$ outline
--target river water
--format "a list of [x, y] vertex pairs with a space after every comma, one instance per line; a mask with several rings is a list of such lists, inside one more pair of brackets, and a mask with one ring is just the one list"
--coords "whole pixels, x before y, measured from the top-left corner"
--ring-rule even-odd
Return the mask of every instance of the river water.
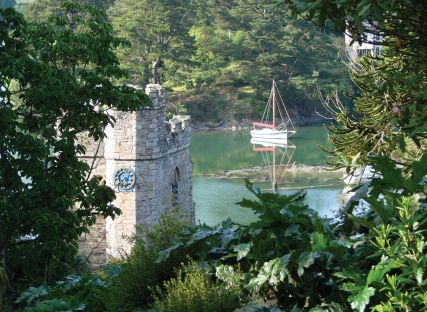
[[[210, 225], [215, 225], [229, 217], [236, 222], [247, 224], [256, 219], [253, 213], [249, 210], [235, 204], [244, 198], [255, 198], [247, 189], [243, 179], [235, 179], [225, 178], [228, 170], [244, 169], [256, 166], [266, 169], [258, 174], [265, 175], [264, 179], [256, 179], [262, 181], [254, 184], [260, 189], [271, 189], [272, 158], [273, 152], [264, 146], [251, 145], [249, 131], [230, 132], [222, 131], [211, 131], [209, 132], [194, 132], [191, 147], [191, 155], [193, 163], [193, 198], [196, 204], [196, 221]], [[307, 193], [306, 204], [324, 216], [332, 217], [341, 204], [339, 195], [342, 190], [342, 184], [337, 174], [331, 174], [307, 171], [299, 172], [290, 172], [282, 165], [283, 170], [279, 172], [279, 163], [310, 165], [324, 165], [327, 155], [318, 146], [328, 146], [326, 130], [321, 126], [298, 127], [296, 134], [288, 141], [288, 148], [275, 148], [276, 167], [276, 176], [282, 176], [279, 186], [282, 193], [292, 193], [300, 189], [305, 189]]]

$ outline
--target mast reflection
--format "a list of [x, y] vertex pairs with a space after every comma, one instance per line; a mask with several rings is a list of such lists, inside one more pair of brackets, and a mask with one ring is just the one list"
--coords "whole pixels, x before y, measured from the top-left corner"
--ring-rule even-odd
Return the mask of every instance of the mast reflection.
[[252, 138], [250, 142], [253, 146], [252, 151], [257, 153], [261, 153], [263, 160], [263, 165], [268, 174], [271, 185], [271, 189], [265, 191], [274, 191], [281, 185], [285, 184], [285, 174], [288, 167], [289, 167], [296, 148], [297, 147], [286, 139], [278, 140], [277, 139], [265, 140], [256, 139]]

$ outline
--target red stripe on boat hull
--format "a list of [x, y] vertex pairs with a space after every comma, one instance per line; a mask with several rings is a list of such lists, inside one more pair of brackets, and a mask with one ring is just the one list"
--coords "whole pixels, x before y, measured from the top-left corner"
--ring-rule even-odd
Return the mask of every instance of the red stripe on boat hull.
[[253, 122], [253, 126], [258, 126], [267, 128], [271, 128], [271, 129], [275, 128], [275, 126], [271, 124], [269, 124], [258, 122]]

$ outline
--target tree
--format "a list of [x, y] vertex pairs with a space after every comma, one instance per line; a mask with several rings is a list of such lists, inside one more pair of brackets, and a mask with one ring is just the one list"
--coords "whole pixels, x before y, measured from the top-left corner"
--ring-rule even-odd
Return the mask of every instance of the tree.
[[109, 15], [113, 25], [118, 34], [129, 39], [132, 44], [132, 48], [124, 49], [120, 51], [120, 57], [124, 65], [130, 70], [132, 79], [131, 82], [140, 84], [147, 83], [151, 76], [151, 67], [153, 62], [160, 58], [164, 61], [166, 68], [166, 76], [169, 80], [176, 71], [178, 67], [187, 66], [189, 55], [189, 44], [191, 47], [191, 39], [188, 33], [191, 26], [193, 8], [190, 1], [154, 0], [135, 1], [129, 0], [117, 0], [114, 7], [109, 10]]
[[[151, 80], [153, 63], [160, 58], [165, 65], [158, 71], [162, 82], [168, 88], [168, 109], [177, 113], [188, 111], [196, 121], [217, 121], [227, 119], [258, 118], [263, 109], [272, 78], [279, 80], [279, 85], [287, 103], [296, 119], [316, 118], [315, 111], [323, 108], [319, 102], [317, 87], [323, 90], [338, 89], [339, 93], [352, 93], [352, 84], [340, 54], [345, 42], [343, 36], [319, 27], [300, 18], [295, 19], [286, 12], [285, 8], [273, 4], [269, 1], [237, 0], [230, 1], [218, 0], [194, 0], [190, 1], [146, 0], [142, 1], [116, 0], [107, 12], [117, 34], [126, 38], [132, 43], [132, 47], [123, 47], [117, 51], [121, 64], [132, 74], [126, 81], [133, 84], [144, 84]], [[32, 19], [42, 19], [49, 15], [56, 15], [57, 6], [65, 0], [37, 0], [34, 6], [27, 12]], [[99, 3], [95, 0], [78, 0], [82, 2]]]
[[[337, 37], [335, 33], [323, 30], [309, 22], [291, 17], [283, 7], [278, 7], [267, 1], [235, 0], [237, 1], [205, 1], [205, 10], [211, 18], [196, 19], [198, 23], [194, 25], [190, 34], [195, 38], [195, 52], [192, 57], [194, 63], [185, 85], [189, 91], [200, 94], [199, 102], [208, 97], [207, 103], [218, 103], [219, 94], [223, 96], [223, 110], [230, 110], [235, 113], [235, 117], [255, 118], [257, 113], [263, 110], [272, 79], [278, 80], [288, 106], [292, 108], [294, 115], [313, 116], [316, 108], [322, 108], [318, 103], [317, 86], [323, 89], [335, 88], [344, 91], [352, 91], [346, 68], [341, 60], [336, 43], [336, 39], [341, 39], [341, 45], [345, 44], [343, 37]], [[197, 110], [192, 110], [190, 105], [192, 115], [197, 114]], [[203, 113], [207, 113], [210, 109], [204, 108]]]
[[[32, 21], [45, 21], [51, 16], [59, 16], [63, 13], [60, 8], [65, 3], [69, 2], [69, 0], [33, 0], [35, 1], [24, 5], [23, 10], [26, 17]], [[72, 2], [82, 5], [91, 5], [95, 6], [104, 12], [111, 6], [114, 4], [114, 0], [76, 0]]]
[[286, 0], [282, 1], [291, 8], [295, 14], [301, 14], [306, 18], [315, 20], [323, 25], [330, 20], [338, 30], [347, 31], [354, 41], [372, 43], [383, 47], [380, 55], [363, 57], [352, 71], [352, 76], [360, 90], [361, 96], [355, 100], [355, 109], [352, 113], [339, 104], [330, 106], [339, 125], [330, 127], [333, 146], [331, 163], [338, 167], [343, 166], [351, 170], [370, 161], [370, 155], [385, 155], [401, 166], [408, 169], [413, 161], [419, 159], [426, 150], [427, 126], [427, 44], [427, 34], [425, 17], [427, 10], [426, 3], [418, 1], [378, 1], [374, 3], [366, 0], [331, 3]]
[[119, 52], [119, 59], [132, 72], [131, 83], [148, 82], [151, 75], [152, 62], [159, 58], [164, 60], [165, 67], [161, 70], [162, 82], [171, 89], [169, 103], [176, 104], [176, 112], [186, 107], [195, 120], [255, 118], [257, 113], [264, 104], [273, 77], [285, 80], [281, 83], [288, 100], [287, 104], [302, 114], [313, 115], [318, 98], [317, 93], [317, 85], [328, 89], [335, 87], [342, 91], [351, 89], [346, 69], [338, 54], [339, 50], [334, 43], [339, 38], [343, 43], [344, 39], [331, 32], [322, 31], [317, 27], [301, 19], [295, 20], [282, 8], [273, 5], [268, 1], [237, 0], [229, 1], [218, 0], [176, 1], [153, 0], [141, 1], [118, 0], [108, 11], [114, 27], [119, 35], [126, 37], [132, 42], [132, 48], [124, 49]]
[[77, 141], [79, 135], [84, 134], [95, 140], [103, 140], [105, 126], [115, 123], [108, 110], [114, 108], [120, 110], [135, 110], [149, 102], [146, 95], [127, 86], [114, 84], [126, 73], [120, 68], [114, 49], [126, 42], [112, 36], [112, 29], [99, 9], [84, 5], [65, 3], [55, 17], [40, 23], [27, 23], [21, 14], [12, 9], [1, 9], [0, 14], [0, 234], [0, 253], [11, 284], [18, 288], [19, 283], [48, 282], [56, 279], [69, 270], [77, 252], [77, 238], [94, 223], [97, 214], [114, 217], [120, 211], [111, 204], [115, 194], [109, 187], [101, 185], [94, 179], [89, 179], [90, 167], [77, 157], [85, 153], [85, 147]]

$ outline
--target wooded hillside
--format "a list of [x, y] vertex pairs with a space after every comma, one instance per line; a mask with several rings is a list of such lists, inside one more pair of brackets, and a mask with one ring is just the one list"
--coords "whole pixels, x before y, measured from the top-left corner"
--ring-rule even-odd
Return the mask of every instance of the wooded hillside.
[[[120, 61], [129, 72], [128, 83], [142, 85], [150, 81], [152, 63], [159, 58], [165, 62], [159, 71], [162, 84], [167, 85], [171, 113], [190, 113], [195, 120], [202, 121], [255, 119], [262, 112], [270, 90], [271, 80], [275, 78], [286, 103], [295, 119], [307, 120], [315, 117], [315, 111], [322, 109], [317, 91], [328, 92], [337, 89], [340, 95], [352, 89], [345, 64], [344, 37], [342, 33], [336, 33], [326, 28], [322, 29], [312, 23], [290, 16], [283, 6], [272, 5], [271, 1], [239, 0], [196, 0], [192, 1], [152, 0], [137, 1], [129, 0], [104, 1], [84, 0], [98, 5], [107, 12], [117, 34], [128, 39], [131, 45], [118, 51]], [[62, 0], [39, 0], [27, 11], [30, 16], [45, 16], [52, 13]]]

